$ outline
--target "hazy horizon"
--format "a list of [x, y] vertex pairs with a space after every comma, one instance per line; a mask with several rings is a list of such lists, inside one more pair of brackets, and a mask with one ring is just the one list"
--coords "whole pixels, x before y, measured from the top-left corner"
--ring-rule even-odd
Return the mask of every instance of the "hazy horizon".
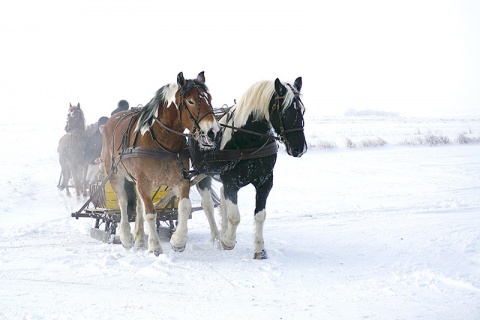
[[133, 106], [147, 103], [161, 86], [175, 81], [178, 73], [183, 72], [186, 78], [194, 78], [200, 71], [205, 71], [206, 81], [212, 94], [214, 107], [231, 104], [252, 84], [261, 80], [292, 80], [302, 75], [304, 101], [308, 116], [343, 115], [348, 109], [396, 112], [403, 116], [480, 116], [480, 60], [480, 3], [473, 1], [411, 1], [385, 2], [381, 0], [320, 2], [298, 1], [294, 3], [282, 1], [227, 3], [214, 1], [170, 3], [151, 1], [50, 1], [41, 3], [30, 0], [3, 3], [0, 15], [0, 83], [3, 115], [8, 109], [17, 112], [43, 110], [42, 117], [48, 119], [60, 113], [63, 118], [69, 103], [80, 103], [89, 121], [93, 121], [113, 110], [119, 100], [125, 99]]

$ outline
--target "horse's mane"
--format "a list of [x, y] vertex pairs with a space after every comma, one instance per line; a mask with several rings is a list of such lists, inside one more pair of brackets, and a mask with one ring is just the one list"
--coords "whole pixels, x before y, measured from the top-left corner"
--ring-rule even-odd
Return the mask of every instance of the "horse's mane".
[[85, 131], [86, 129], [86, 121], [84, 113], [82, 109], [80, 107], [79, 110], [81, 115], [80, 118], [81, 116], [80, 124], [82, 131]]
[[153, 125], [154, 118], [158, 116], [159, 108], [166, 104], [166, 107], [169, 107], [171, 103], [175, 103], [175, 95], [178, 89], [178, 83], [172, 83], [162, 87], [157, 91], [155, 95], [141, 110], [137, 124], [134, 132], [140, 131], [142, 135]]
[[[228, 116], [224, 116], [219, 123], [232, 125], [236, 127], [242, 127], [246, 124], [249, 117], [253, 114], [253, 120], [258, 120], [265, 119], [269, 122], [269, 104], [275, 92], [274, 81], [261, 81], [252, 85], [241, 97], [234, 107], [230, 111]], [[287, 93], [284, 99], [282, 106], [289, 106], [294, 98], [295, 94], [288, 82], [281, 82], [287, 89]], [[224, 132], [222, 139], [222, 148], [231, 138], [232, 129], [229, 129]], [[282, 111], [286, 109], [283, 107]]]

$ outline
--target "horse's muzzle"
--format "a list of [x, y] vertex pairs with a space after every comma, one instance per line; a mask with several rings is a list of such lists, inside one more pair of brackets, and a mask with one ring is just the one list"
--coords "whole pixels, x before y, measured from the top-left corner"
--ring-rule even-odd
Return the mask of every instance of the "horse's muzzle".
[[219, 147], [221, 139], [219, 130], [216, 133], [214, 129], [210, 129], [206, 134], [202, 133], [199, 138], [199, 140], [200, 148], [204, 150], [211, 150]]
[[306, 142], [302, 148], [295, 147], [291, 147], [289, 144], [286, 149], [288, 154], [294, 157], [300, 157], [307, 152], [308, 148], [306, 144]]

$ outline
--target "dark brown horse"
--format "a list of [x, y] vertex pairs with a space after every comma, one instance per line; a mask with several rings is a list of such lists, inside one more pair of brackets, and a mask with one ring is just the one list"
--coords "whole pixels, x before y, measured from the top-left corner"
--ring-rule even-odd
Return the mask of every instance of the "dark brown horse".
[[84, 158], [84, 149], [87, 138], [87, 135], [85, 129], [85, 119], [84, 114], [79, 104], [73, 107], [70, 103], [65, 130], [67, 132], [60, 140], [57, 150], [59, 154], [59, 161], [62, 169], [61, 176], [61, 180], [58, 186], [60, 190], [66, 189], [66, 194], [70, 196], [69, 185], [69, 181], [72, 177], [77, 197], [81, 195], [87, 196], [86, 188], [87, 190], [86, 174], [88, 165]]
[[[112, 171], [110, 182], [116, 194], [121, 212], [120, 231], [120, 239], [124, 247], [131, 248], [135, 242], [136, 247], [144, 246], [144, 215], [148, 228], [148, 250], [158, 255], [162, 250], [156, 230], [156, 212], [151, 198], [152, 190], [162, 185], [170, 187], [179, 199], [177, 227], [169, 242], [175, 251], [183, 251], [187, 241], [187, 221], [192, 209], [189, 197], [190, 179], [184, 174], [189, 168], [189, 156], [186, 152], [187, 140], [184, 131], [188, 129], [188, 138], [197, 140], [203, 150], [215, 148], [215, 137], [221, 129], [214, 116], [211, 103], [211, 96], [205, 84], [204, 72], [200, 72], [195, 80], [185, 79], [182, 72], [178, 74], [176, 83], [166, 85], [159, 89], [154, 98], [139, 111], [131, 110], [118, 113], [111, 117], [105, 127], [102, 156], [107, 174]], [[126, 180], [133, 181], [136, 187], [137, 197], [137, 209], [134, 235], [132, 235], [127, 212], [128, 198], [124, 186]], [[213, 211], [206, 212], [216, 237], [219, 233], [214, 221]]]

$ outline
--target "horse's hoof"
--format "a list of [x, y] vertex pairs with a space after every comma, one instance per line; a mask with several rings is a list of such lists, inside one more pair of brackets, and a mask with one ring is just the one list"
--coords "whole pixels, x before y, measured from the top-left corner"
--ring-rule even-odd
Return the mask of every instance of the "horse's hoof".
[[150, 245], [148, 251], [148, 252], [152, 252], [154, 255], [158, 257], [159, 255], [163, 253], [163, 250], [161, 246], [157, 244], [158, 245]]
[[266, 251], [266, 250], [263, 249], [261, 252], [255, 252], [254, 255], [254, 259], [259, 260], [261, 260], [268, 259], [268, 255]]
[[177, 247], [172, 244], [171, 245], [172, 249], [176, 252], [183, 252], [185, 250], [186, 246], [181, 247]]
[[133, 246], [134, 248], [134, 244], [133, 239], [132, 237], [129, 241], [122, 241], [122, 238], [121, 241], [122, 245], [125, 249], [130, 250]]
[[129, 250], [133, 247], [133, 243], [129, 243], [125, 244], [122, 243], [122, 245], [125, 249]]
[[145, 242], [138, 242], [140, 243], [135, 242], [134, 247], [137, 250], [143, 250], [147, 247], [146, 246]]
[[235, 245], [235, 243], [231, 246], [226, 245], [223, 241], [220, 241], [222, 246], [224, 250], [230, 250], [234, 249]]

